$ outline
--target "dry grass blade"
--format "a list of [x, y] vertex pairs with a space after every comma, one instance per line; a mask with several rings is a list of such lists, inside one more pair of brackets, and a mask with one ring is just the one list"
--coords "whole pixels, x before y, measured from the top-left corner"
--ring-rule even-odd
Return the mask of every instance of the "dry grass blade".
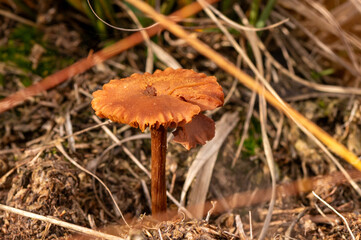
[[256, 93], [255, 91], [252, 91], [252, 94], [249, 103], [246, 118], [245, 122], [243, 124], [243, 128], [239, 146], [238, 147], [235, 155], [232, 162], [232, 167], [234, 167], [241, 153], [243, 145], [247, 137], [247, 135], [251, 119], [253, 112], [257, 94]]
[[259, 240], [260, 239], [264, 239], [266, 236], [269, 225], [271, 221], [271, 220], [276, 198], [276, 171], [274, 163], [274, 160], [270, 143], [268, 138], [266, 126], [267, 124], [267, 114], [266, 103], [265, 99], [263, 95], [260, 95], [260, 100], [259, 104], [260, 110], [260, 118], [262, 137], [262, 141], [268, 166], [270, 170], [271, 180], [272, 185], [271, 198], [267, 215], [264, 221], [264, 225], [260, 234]]
[[210, 183], [213, 170], [218, 154], [220, 148], [228, 135], [236, 125], [239, 119], [237, 111], [236, 113], [227, 113], [223, 114], [222, 118], [216, 124], [216, 130], [215, 137], [209, 142], [200, 149], [195, 159], [189, 169], [187, 175], [182, 191], [180, 203], [184, 203], [186, 194], [190, 185], [197, 175], [196, 181], [193, 186], [190, 192], [188, 205], [198, 205], [197, 212], [193, 213], [196, 218], [201, 219], [203, 216], [203, 209], [202, 204], [204, 204]]
[[86, 235], [103, 239], [112, 240], [123, 240], [125, 239], [116, 236], [100, 232], [87, 228], [83, 227], [70, 223], [69, 223], [49, 217], [44, 216], [25, 211], [11, 207], [1, 204], [0, 205], [0, 210], [16, 214], [33, 219], [35, 219], [49, 223], [69, 229]]
[[[219, 66], [240, 80], [245, 86], [262, 94], [261, 86], [257, 83], [249, 76], [234, 66], [234, 65], [201, 41], [191, 36], [179, 26], [156, 12], [148, 5], [138, 0], [127, 0], [127, 1], [159, 22], [170, 31], [174, 34], [188, 42], [188, 43], [202, 54], [211, 59]], [[267, 90], [264, 93], [265, 99], [271, 104], [283, 112], [294, 121], [305, 127], [321, 141], [325, 144], [335, 153], [344, 159], [356, 168], [361, 171], [361, 162], [356, 155], [351, 152], [344, 146], [315, 124], [302, 115], [280, 99], [273, 95]]]
[[166, 65], [174, 69], [182, 68], [182, 67], [178, 61], [169, 54], [162, 48], [160, 46], [153, 42], [151, 42], [151, 46], [154, 52], [160, 61], [161, 61]]

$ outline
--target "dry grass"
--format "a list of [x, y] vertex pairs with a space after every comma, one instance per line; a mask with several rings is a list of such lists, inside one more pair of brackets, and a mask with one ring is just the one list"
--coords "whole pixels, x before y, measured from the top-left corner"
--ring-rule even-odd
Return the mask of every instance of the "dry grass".
[[[0, 72], [6, 79], [0, 87], [0, 94], [5, 97], [14, 92], [29, 93], [27, 102], [22, 97], [5, 106], [7, 99], [0, 101], [0, 203], [13, 207], [89, 228], [98, 229], [123, 238], [132, 237], [155, 239], [184, 239], [190, 237], [212, 239], [249, 239], [253, 238], [280, 239], [350, 239], [352, 233], [356, 239], [360, 237], [360, 219], [357, 214], [360, 210], [360, 173], [352, 169], [351, 164], [359, 169], [361, 121], [360, 91], [361, 28], [359, 22], [361, 14], [359, 1], [279, 0], [267, 21], [267, 31], [248, 31], [249, 4], [237, 5], [229, 13], [232, 19], [211, 8], [202, 14], [179, 23], [189, 32], [185, 34], [170, 23], [165, 26], [171, 32], [185, 38], [177, 39], [167, 31], [158, 35], [157, 45], [148, 41], [146, 45], [134, 46], [134, 41], [142, 41], [139, 33], [99, 52], [91, 54], [80, 62], [25, 89], [18, 77], [23, 70], [6, 62], [0, 62]], [[228, 133], [220, 132], [216, 150], [209, 163], [196, 160], [198, 167], [191, 167], [199, 153], [210, 151], [198, 147], [188, 152], [169, 142], [167, 173], [169, 214], [175, 216], [171, 221], [159, 223], [141, 214], [149, 212], [149, 135], [139, 135], [135, 129], [106, 122], [99, 124], [90, 107], [91, 93], [116, 76], [125, 77], [134, 72], [143, 72], [155, 68], [166, 68], [170, 63], [216, 76], [223, 87], [227, 101], [223, 108], [209, 113], [216, 121], [232, 112], [240, 116], [240, 121], [233, 124]], [[5, 239], [53, 239], [74, 232], [48, 223], [2, 211], [0, 217], [0, 236]], [[5, 44], [17, 21], [28, 24], [25, 18], [0, 13], [1, 44]], [[69, 158], [98, 176], [109, 189], [112, 198], [98, 180], [68, 162]], [[315, 198], [312, 190], [347, 220], [345, 221]], [[211, 208], [210, 219], [199, 221], [190, 218], [193, 214], [204, 219]], [[218, 68], [215, 63], [228, 70], [234, 64], [233, 76]], [[131, 229], [122, 223], [118, 208], [123, 214]], [[334, 156], [331, 151], [350, 161], [351, 165]], [[219, 52], [208, 59], [199, 54], [210, 55], [211, 51]], [[187, 194], [182, 188], [185, 181], [187, 189], [196, 189]], [[198, 176], [192, 185], [187, 175]], [[234, 80], [239, 76], [248, 89]], [[195, 37], [209, 47], [205, 51]], [[240, 72], [240, 68], [257, 81]], [[226, 65], [218, 56], [227, 58]], [[214, 207], [209, 200], [218, 200]], [[280, 25], [276, 24], [285, 19], [290, 19]], [[205, 193], [200, 197], [193, 191]], [[265, 103], [267, 99], [276, 109]], [[44, 81], [50, 83], [39, 88]]]

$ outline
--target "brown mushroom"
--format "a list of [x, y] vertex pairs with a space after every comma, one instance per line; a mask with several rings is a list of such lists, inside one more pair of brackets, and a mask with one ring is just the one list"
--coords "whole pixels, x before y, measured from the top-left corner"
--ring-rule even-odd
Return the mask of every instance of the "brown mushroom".
[[151, 186], [152, 204], [152, 212], [155, 216], [166, 210], [166, 194], [165, 173], [167, 128], [176, 128], [174, 141], [178, 142], [188, 149], [194, 147], [198, 144], [203, 144], [214, 137], [215, 130], [214, 121], [200, 113], [206, 110], [211, 110], [223, 105], [224, 97], [222, 89], [214, 76], [207, 76], [202, 73], [197, 73], [192, 70], [167, 68], [165, 71], [158, 70], [151, 74], [147, 73], [143, 74], [134, 74], [127, 78], [116, 80], [112, 80], [103, 86], [103, 89], [93, 93], [92, 106], [98, 116], [103, 118], [107, 118], [115, 122], [124, 123], [136, 128], [140, 128], [143, 132], [149, 126], [151, 133], [151, 174], [152, 182]]

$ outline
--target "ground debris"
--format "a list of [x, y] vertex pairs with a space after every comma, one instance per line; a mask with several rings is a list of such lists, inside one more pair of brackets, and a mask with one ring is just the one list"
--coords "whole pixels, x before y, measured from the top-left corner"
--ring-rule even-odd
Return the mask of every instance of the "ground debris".
[[[40, 158], [34, 162], [30, 162], [28, 165], [20, 167], [17, 171], [17, 175], [12, 180], [11, 187], [7, 195], [6, 205], [20, 209], [40, 214], [44, 216], [51, 216], [67, 222], [75, 222], [78, 224], [86, 225], [86, 220], [79, 206], [78, 200], [79, 196], [79, 180], [75, 171], [70, 164], [60, 159], [44, 159]], [[52, 239], [65, 235], [68, 231], [59, 227], [49, 225], [44, 222], [27, 218], [12, 214], [6, 213], [0, 218], [2, 225], [0, 235], [2, 239], [39, 239], [41, 238]]]
[[196, 239], [200, 240], [215, 239], [239, 239], [234, 234], [227, 233], [214, 225], [208, 223], [204, 221], [191, 220], [193, 221], [177, 221], [175, 222], [169, 221], [161, 223], [159, 227], [160, 232], [156, 230], [148, 230], [147, 233], [150, 233], [149, 238], [154, 239], [165, 239], [163, 238], [170, 239]]
[[[74, 133], [97, 125], [91, 120], [94, 113], [90, 106], [91, 94], [111, 79], [119, 79], [144, 70], [147, 51], [144, 45], [137, 46], [99, 64], [84, 73], [72, 76], [66, 81], [47, 91], [0, 115], [0, 203], [94, 229], [108, 229], [110, 224], [119, 229], [119, 217], [108, 194], [98, 182], [66, 161], [53, 147], [52, 142], [61, 138], [63, 146], [75, 161], [93, 171], [108, 187], [127, 220], [135, 222], [131, 230], [115, 230], [119, 236], [129, 239], [238, 239], [238, 229], [234, 219], [242, 219], [245, 235], [256, 239], [263, 226], [268, 207], [270, 185], [268, 168], [265, 162], [257, 107], [250, 109], [251, 92], [217, 67], [213, 61], [203, 57], [181, 39], [177, 39], [166, 31], [157, 35], [157, 43], [166, 52], [172, 55], [183, 67], [217, 76], [229, 98], [227, 104], [212, 116], [218, 120], [226, 111], [238, 112], [242, 119], [237, 129], [227, 138], [217, 159], [206, 200], [218, 200], [235, 196], [248, 196], [237, 200], [241, 207], [228, 208], [227, 202], [218, 201], [218, 205], [228, 210], [213, 214], [209, 222], [192, 220], [177, 220], [158, 223], [138, 216], [151, 213], [147, 197], [150, 180], [127, 156], [100, 128], [93, 129], [74, 136], [74, 152], [69, 151], [70, 138], [66, 138], [66, 124], [70, 125]], [[267, 21], [272, 24], [289, 18], [285, 24], [257, 33], [265, 47], [262, 51], [265, 77], [283, 99], [360, 157], [361, 112], [360, 95], [341, 93], [349, 87], [360, 88], [358, 63], [352, 59], [360, 59], [360, 13], [353, 1], [279, 0]], [[285, 239], [288, 231], [290, 239], [351, 239], [345, 223], [311, 194], [311, 189], [346, 218], [356, 239], [361, 239], [360, 214], [361, 198], [346, 180], [340, 180], [340, 172], [321, 150], [291, 121], [271, 107], [268, 111], [267, 133], [270, 138], [277, 172], [278, 196], [266, 239]], [[30, 1], [0, 1], [0, 9], [14, 10], [5, 2], [30, 4], [41, 29], [30, 27], [4, 16], [0, 17], [0, 98], [4, 98], [69, 65], [80, 58], [92, 57], [94, 52], [128, 34], [121, 32], [108, 36], [85, 25], [91, 21], [84, 14], [62, 4], [53, 5], [45, 1], [35, 4]], [[39, 221], [0, 211], [0, 239], [55, 239], [69, 235], [69, 230]], [[235, 63], [239, 60], [241, 68], [253, 76], [249, 67], [210, 19], [198, 14], [182, 23], [192, 35], [200, 39]], [[170, 143], [167, 159], [172, 174], [168, 174], [169, 190], [175, 199], [179, 199], [189, 167], [198, 149], [188, 152]], [[150, 149], [148, 140], [136, 140], [124, 143], [145, 168], [149, 169]], [[230, 167], [240, 141], [248, 109], [252, 111], [240, 157], [234, 167]], [[109, 129], [120, 139], [135, 135], [135, 131], [118, 124], [108, 124]], [[243, 32], [231, 27], [231, 33], [250, 56], [254, 55], [250, 50]], [[234, 3], [225, 13], [237, 22], [243, 21], [233, 12], [236, 1], [218, 1]], [[116, 25], [130, 24], [120, 11], [115, 17]], [[251, 10], [249, 3], [262, 1], [243, 1], [240, 5], [247, 16]], [[45, 150], [38, 160], [31, 162], [31, 156], [41, 148]], [[154, 67], [164, 69], [167, 64], [155, 58]], [[322, 14], [326, 12], [339, 23], [334, 24]], [[348, 164], [340, 162], [350, 174], [351, 169]], [[16, 15], [28, 18], [26, 14], [16, 11]], [[175, 208], [169, 200], [169, 209]]]

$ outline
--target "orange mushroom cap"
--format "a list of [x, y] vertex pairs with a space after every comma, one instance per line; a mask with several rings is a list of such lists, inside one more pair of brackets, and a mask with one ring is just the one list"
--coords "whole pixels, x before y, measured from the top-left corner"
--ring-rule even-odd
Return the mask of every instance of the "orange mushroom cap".
[[[183, 127], [188, 123], [192, 122], [193, 117], [197, 115], [202, 111], [213, 109], [223, 105], [224, 95], [221, 87], [217, 82], [215, 76], [207, 76], [202, 73], [197, 73], [192, 70], [167, 68], [164, 71], [158, 70], [151, 74], [147, 73], [141, 74], [134, 74], [127, 78], [116, 80], [112, 80], [103, 86], [103, 89], [93, 93], [92, 106], [98, 116], [102, 118], [107, 118], [115, 122], [127, 124], [133, 127], [138, 127], [143, 131], [148, 127], [157, 128], [160, 126], [175, 128], [179, 126], [183, 128], [182, 136], [193, 136]], [[185, 146], [184, 141], [189, 141], [184, 138], [178, 137], [178, 140]], [[196, 143], [204, 144], [208, 139], [202, 139]], [[213, 135], [203, 133], [199, 135], [206, 136]], [[195, 133], [199, 137], [196, 131]]]

